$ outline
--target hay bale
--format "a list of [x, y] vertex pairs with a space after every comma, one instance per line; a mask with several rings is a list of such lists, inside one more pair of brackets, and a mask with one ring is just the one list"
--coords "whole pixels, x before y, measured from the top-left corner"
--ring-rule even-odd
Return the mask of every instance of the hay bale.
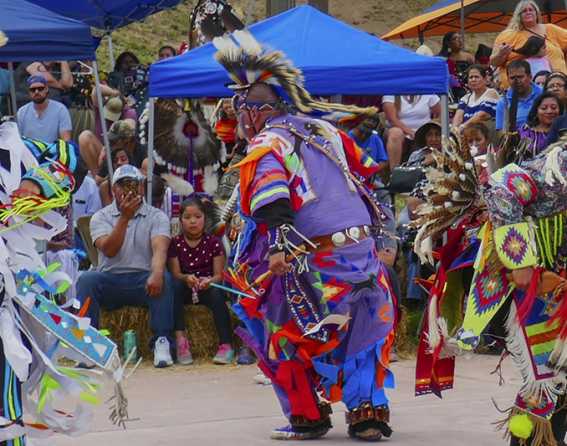
[[[128, 330], [135, 330], [137, 337], [139, 351], [146, 360], [153, 357], [149, 345], [152, 334], [150, 329], [148, 309], [143, 307], [125, 307], [114, 311], [102, 310], [101, 314], [100, 327], [110, 332], [110, 337], [119, 347], [121, 354], [123, 347], [123, 333]], [[185, 319], [193, 356], [197, 359], [211, 359], [217, 351], [218, 345], [218, 338], [214, 324], [211, 311], [203, 305], [185, 305]]]

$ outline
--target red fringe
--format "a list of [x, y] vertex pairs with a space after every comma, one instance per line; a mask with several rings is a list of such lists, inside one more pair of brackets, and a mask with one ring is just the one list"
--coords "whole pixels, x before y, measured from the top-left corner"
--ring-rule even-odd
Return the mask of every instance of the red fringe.
[[559, 304], [556, 310], [552, 316], [548, 321], [549, 326], [558, 320], [560, 328], [559, 339], [563, 340], [567, 339], [567, 288], [561, 295]]
[[525, 294], [523, 299], [518, 308], [518, 318], [521, 323], [525, 322], [526, 319], [530, 313], [535, 302], [537, 298], [537, 293], [542, 272], [543, 272], [543, 268], [539, 267], [535, 267], [533, 273], [531, 282], [529, 287]]

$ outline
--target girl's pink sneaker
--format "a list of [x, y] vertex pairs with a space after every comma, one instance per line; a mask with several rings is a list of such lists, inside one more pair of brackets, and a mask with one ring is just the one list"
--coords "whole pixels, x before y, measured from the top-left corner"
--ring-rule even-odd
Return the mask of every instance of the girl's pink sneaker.
[[235, 358], [235, 353], [230, 344], [221, 344], [213, 360], [214, 363], [217, 364], [225, 365], [233, 363]]
[[193, 360], [188, 339], [185, 337], [177, 338], [176, 344], [177, 350], [177, 363], [184, 365], [189, 365], [193, 363]]

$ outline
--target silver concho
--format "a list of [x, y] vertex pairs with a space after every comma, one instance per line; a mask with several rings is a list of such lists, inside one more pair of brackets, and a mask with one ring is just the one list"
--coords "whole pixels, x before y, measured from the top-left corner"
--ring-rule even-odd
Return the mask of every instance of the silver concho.
[[332, 234], [331, 239], [333, 243], [336, 247], [340, 247], [344, 245], [346, 242], [346, 236], [344, 233], [340, 232], [335, 232], [337, 233]]
[[348, 228], [348, 233], [351, 238], [355, 240], [359, 240], [361, 236], [361, 232], [359, 228], [357, 227], [353, 227], [349, 229]]

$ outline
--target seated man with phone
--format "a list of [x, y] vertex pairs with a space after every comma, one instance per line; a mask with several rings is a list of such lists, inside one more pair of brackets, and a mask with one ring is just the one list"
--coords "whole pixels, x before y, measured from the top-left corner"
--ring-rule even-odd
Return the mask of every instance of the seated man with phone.
[[98, 328], [100, 308], [117, 309], [123, 306], [149, 306], [151, 328], [153, 332], [154, 366], [160, 368], [172, 365], [168, 336], [173, 332], [173, 293], [171, 277], [166, 270], [167, 252], [170, 240], [170, 224], [166, 215], [160, 210], [147, 204], [143, 199], [144, 177], [138, 168], [128, 164], [117, 168], [112, 178], [112, 188], [114, 201], [94, 214], [90, 224], [90, 232], [99, 257], [97, 270], [84, 272], [77, 282], [77, 296], [83, 302], [90, 298], [88, 315], [92, 320], [92, 325]]

